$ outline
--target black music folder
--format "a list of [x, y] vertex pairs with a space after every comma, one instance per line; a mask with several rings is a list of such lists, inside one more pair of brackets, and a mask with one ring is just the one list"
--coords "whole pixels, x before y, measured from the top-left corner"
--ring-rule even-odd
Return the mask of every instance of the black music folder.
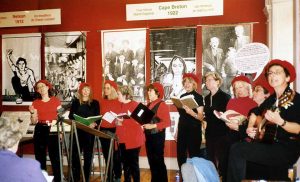
[[138, 104], [138, 105], [131, 114], [130, 117], [131, 117], [136, 120], [139, 124], [143, 125], [144, 124], [150, 123], [154, 115], [154, 112], [148, 108], [148, 107], [141, 103]]

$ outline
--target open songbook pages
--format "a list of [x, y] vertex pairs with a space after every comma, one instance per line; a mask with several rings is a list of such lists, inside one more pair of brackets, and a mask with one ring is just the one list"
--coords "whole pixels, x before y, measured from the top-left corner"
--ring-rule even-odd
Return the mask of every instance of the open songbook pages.
[[223, 113], [224, 112], [221, 112], [214, 110], [214, 113], [216, 117], [224, 121], [224, 122], [228, 122], [230, 123], [232, 122], [240, 124], [247, 119], [246, 116], [243, 115], [233, 110], [228, 110]]
[[99, 120], [103, 117], [101, 115], [95, 116], [85, 117], [87, 118], [83, 117], [82, 117], [76, 114], [73, 114], [75, 121], [77, 121], [83, 124], [88, 126], [94, 122]]
[[106, 112], [103, 116], [103, 119], [110, 123], [111, 123], [117, 118], [129, 119], [131, 114], [129, 110], [127, 113], [121, 113], [117, 114], [111, 111], [108, 111], [110, 112]]
[[185, 105], [191, 109], [194, 109], [199, 107], [199, 106], [195, 100], [193, 95], [188, 95], [181, 98], [173, 97], [171, 97], [172, 102], [174, 103], [177, 108], [182, 108], [183, 106], [184, 105]]

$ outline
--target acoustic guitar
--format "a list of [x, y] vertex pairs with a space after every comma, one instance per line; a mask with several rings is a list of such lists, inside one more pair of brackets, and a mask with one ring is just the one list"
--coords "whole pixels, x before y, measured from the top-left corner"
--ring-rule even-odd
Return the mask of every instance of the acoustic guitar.
[[[277, 135], [278, 125], [273, 123], [269, 121], [265, 118], [263, 118], [260, 122], [258, 126], [258, 131], [255, 137], [255, 140], [265, 143], [267, 143], [271, 144], [277, 141]], [[287, 90], [278, 100], [278, 106], [276, 106], [276, 102], [270, 109], [271, 111], [276, 112], [280, 112], [279, 107], [283, 107], [287, 109], [289, 106], [293, 105], [292, 100], [293, 100], [295, 95], [295, 91], [291, 90]]]

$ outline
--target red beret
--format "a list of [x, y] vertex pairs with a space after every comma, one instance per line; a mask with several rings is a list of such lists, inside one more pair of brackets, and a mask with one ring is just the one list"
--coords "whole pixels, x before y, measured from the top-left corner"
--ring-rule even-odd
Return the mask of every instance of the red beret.
[[108, 84], [113, 87], [117, 92], [118, 89], [118, 84], [117, 86], [116, 82], [109, 80], [105, 80], [105, 83], [103, 84]]
[[157, 83], [159, 82], [155, 82], [151, 84], [153, 85], [153, 86], [159, 93], [159, 98], [162, 99], [163, 99], [164, 93], [164, 89], [162, 85], [163, 84]]
[[50, 83], [46, 80], [40, 80], [37, 82], [36, 83], [34, 87], [34, 88], [37, 93], [37, 85], [40, 83], [42, 83], [46, 85], [47, 87], [48, 85], [49, 90], [53, 88], [52, 84]]
[[254, 81], [253, 86], [254, 89], [256, 86], [260, 86], [267, 90], [271, 95], [274, 91], [273, 87], [270, 86], [270, 85], [264, 77], [259, 77], [258, 79]]
[[284, 68], [287, 69], [290, 75], [290, 82], [293, 82], [295, 80], [296, 76], [296, 71], [294, 66], [289, 62], [284, 60], [275, 59], [273, 60], [272, 60], [266, 65], [264, 69], [265, 73], [267, 73], [268, 72], [270, 67], [273, 65], [279, 65]]
[[81, 93], [83, 88], [86, 87], [91, 87], [88, 83], [82, 82], [79, 87], [78, 92], [79, 93]]
[[247, 77], [242, 75], [238, 75], [240, 76], [237, 76], [232, 80], [231, 85], [233, 86], [236, 81], [241, 81], [251, 84], [250, 79]]
[[199, 79], [198, 78], [195, 74], [191, 73], [186, 73], [183, 75], [183, 79], [187, 78], [191, 78], [192, 79], [197, 83], [199, 83]]

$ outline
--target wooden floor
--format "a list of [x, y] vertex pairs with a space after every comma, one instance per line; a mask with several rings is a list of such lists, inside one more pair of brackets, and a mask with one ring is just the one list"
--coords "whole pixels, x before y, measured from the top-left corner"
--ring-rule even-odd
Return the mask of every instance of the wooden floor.
[[[141, 169], [140, 172], [140, 180], [141, 178], [140, 182], [150, 182], [151, 180], [151, 174], [149, 169]], [[176, 177], [175, 179], [176, 173], [176, 171], [174, 170], [169, 170], [168, 173], [168, 181], [171, 182], [176, 182]], [[90, 182], [100, 182], [101, 180], [100, 181], [100, 176], [98, 175], [91, 175], [91, 177]], [[123, 175], [121, 180], [122, 182], [123, 180]]]
[[[140, 169], [140, 182], [150, 182], [151, 180], [151, 174], [149, 169]], [[98, 172], [92, 172], [90, 179], [90, 182], [101, 182], [100, 173]], [[168, 182], [176, 182], [176, 170], [168, 170]], [[52, 171], [51, 166], [47, 166], [47, 171], [50, 176], [52, 173]], [[67, 175], [67, 168], [64, 167], [64, 172], [65, 178]], [[122, 182], [123, 180], [123, 174], [121, 180]]]

